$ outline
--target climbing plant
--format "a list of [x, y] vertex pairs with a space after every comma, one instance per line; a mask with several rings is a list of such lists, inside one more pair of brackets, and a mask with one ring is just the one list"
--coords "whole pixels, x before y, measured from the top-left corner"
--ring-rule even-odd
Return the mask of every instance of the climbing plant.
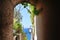
[[20, 8], [17, 10], [15, 6], [14, 10], [14, 14], [13, 23], [13, 30], [16, 31], [12, 34], [17, 35], [17, 32], [18, 34], [23, 32], [22, 25], [20, 22], [22, 20], [22, 16], [20, 12]]
[[38, 10], [37, 10], [35, 7], [33, 12], [36, 16], [37, 15], [43, 11], [43, 8], [42, 8]]
[[[33, 10], [34, 15], [37, 15], [42, 12], [43, 8], [42, 8], [38, 10], [37, 10], [35, 6], [30, 4], [27, 2], [23, 2], [21, 3], [24, 7], [25, 8], [28, 6], [30, 6], [31, 10], [29, 10], [27, 9], [30, 14], [31, 12], [32, 8]], [[37, 0], [34, 1], [36, 2]], [[32, 7], [33, 6], [35, 7]]]
[[[25, 37], [22, 38], [25, 40], [27, 40], [27, 37], [25, 35], [26, 35], [23, 31], [21, 20], [22, 20], [22, 16], [20, 12], [20, 7], [19, 5], [18, 11], [15, 7], [14, 9], [14, 13], [13, 24], [13, 30], [15, 30], [15, 33], [14, 31], [13, 36], [17, 36], [18, 38], [18, 34], [23, 34], [21, 35]], [[24, 7], [25, 9], [25, 6]]]

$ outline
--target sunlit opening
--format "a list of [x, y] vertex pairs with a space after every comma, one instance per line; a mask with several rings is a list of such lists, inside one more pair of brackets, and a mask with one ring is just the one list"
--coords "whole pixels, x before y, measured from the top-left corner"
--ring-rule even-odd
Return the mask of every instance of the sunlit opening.
[[37, 36], [34, 35], [36, 35], [35, 31], [36, 33], [34, 22], [34, 15], [35, 17], [34, 12], [34, 8], [36, 8], [32, 5], [28, 3], [24, 2], [25, 3], [21, 3], [17, 5], [14, 9], [14, 15], [13, 22], [14, 20], [13, 25], [13, 32], [14, 40], [37, 40]]

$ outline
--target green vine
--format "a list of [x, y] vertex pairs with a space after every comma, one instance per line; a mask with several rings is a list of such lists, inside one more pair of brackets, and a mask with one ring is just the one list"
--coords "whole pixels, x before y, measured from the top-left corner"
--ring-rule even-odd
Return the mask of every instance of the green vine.
[[[43, 11], [43, 8], [40, 9], [38, 10], [36, 8], [34, 8], [34, 11], [33, 12], [35, 15], [37, 15]], [[24, 2], [21, 3], [22, 5], [24, 5], [24, 8], [26, 8], [28, 6], [28, 3]], [[30, 10], [28, 10], [31, 13]], [[34, 7], [36, 7], [34, 6]], [[36, 0], [35, 0], [36, 1]]]
[[35, 15], [37, 15], [43, 11], [43, 8], [42, 8], [38, 10], [37, 11], [35, 7], [34, 10], [35, 11], [33, 11]]
[[24, 7], [25, 9], [28, 5], [28, 3], [24, 2], [20, 3], [25, 6]]
[[35, 10], [37, 9], [35, 7], [33, 12], [36, 16], [37, 15], [39, 14], [39, 10]]

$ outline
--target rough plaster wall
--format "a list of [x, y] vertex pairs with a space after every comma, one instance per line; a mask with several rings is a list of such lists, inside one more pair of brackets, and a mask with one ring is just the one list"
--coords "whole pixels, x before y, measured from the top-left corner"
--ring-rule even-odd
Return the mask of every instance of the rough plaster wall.
[[28, 2], [34, 5], [37, 3], [34, 3], [34, 0], [12, 0], [10, 1], [14, 8], [17, 4], [18, 4], [22, 2]]
[[37, 9], [42, 8], [43, 8], [43, 10], [40, 14], [36, 16], [36, 20], [37, 32], [37, 40], [46, 40], [44, 39], [45, 35], [44, 36], [46, 29], [47, 28], [45, 28], [48, 21], [47, 22], [48, 18], [47, 20], [48, 16], [47, 11], [48, 10], [46, 5], [42, 3], [39, 3], [36, 5]]
[[12, 21], [13, 17], [13, 7], [10, 2], [11, 1], [4, 0], [6, 1], [2, 1], [1, 4], [1, 8], [0, 6], [1, 10], [0, 9], [1, 17], [1, 28], [0, 26], [1, 30], [0, 28], [1, 32], [0, 30], [1, 34], [1, 40], [13, 40], [13, 38], [12, 27], [13, 19]]
[[[37, 9], [39, 9], [39, 7], [43, 7], [43, 12], [40, 13], [39, 15], [37, 16], [37, 34], [38, 34], [38, 38], [37, 38], [38, 40], [52, 40], [55, 39], [53, 38], [54, 37], [54, 34], [53, 33], [56, 30], [54, 28], [55, 27], [54, 25], [55, 25], [54, 18], [56, 17], [54, 16], [56, 10], [54, 10], [54, 5], [53, 5], [53, 2], [50, 1], [48, 1], [48, 4], [46, 4], [47, 2], [45, 1], [45, 3], [40, 3], [40, 4], [37, 4]], [[39, 35], [39, 34], [41, 34]], [[40, 5], [40, 6], [39, 6]], [[53, 38], [53, 39], [52, 38]]]

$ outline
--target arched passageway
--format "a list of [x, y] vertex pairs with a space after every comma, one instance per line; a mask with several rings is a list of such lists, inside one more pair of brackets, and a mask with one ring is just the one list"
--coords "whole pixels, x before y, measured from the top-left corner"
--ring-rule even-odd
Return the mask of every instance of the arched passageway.
[[[44, 19], [44, 14], [41, 12], [38, 15], [35, 16], [35, 20], [34, 21], [35, 21], [35, 24], [34, 24], [37, 29], [37, 35], [38, 37], [37, 37], [37, 40], [41, 39], [41, 40], [43, 40], [43, 39], [41, 39], [43, 37], [44, 34], [43, 34], [43, 30], [44, 28], [43, 28], [44, 26], [43, 25], [44, 25], [43, 22], [45, 19]], [[45, 11], [47, 8], [46, 8], [47, 7], [42, 4], [42, 3], [39, 3], [36, 5], [36, 8], [38, 10], [42, 8], [42, 9], [45, 9], [43, 11], [46, 14], [46, 11]], [[36, 40], [36, 39], [33, 39]], [[34, 30], [36, 32], [35, 30]], [[39, 34], [41, 34], [39, 35]], [[34, 5], [35, 6], [35, 5]], [[44, 19], [44, 20], [43, 20]], [[26, 21], [26, 20], [25, 20]], [[40, 28], [41, 28], [41, 29]], [[34, 35], [35, 36], [35, 35]]]
[[[34, 6], [31, 4], [27, 2], [23, 2], [17, 5], [16, 5], [16, 7], [14, 8], [14, 18], [13, 18], [13, 23], [14, 25], [13, 25], [13, 30], [15, 30], [14, 34], [16, 34], [14, 35], [14, 39], [15, 39], [15, 35], [17, 37], [19, 36], [18, 40], [33, 40], [34, 37], [33, 36], [34, 33], [33, 33], [33, 28], [34, 28], [34, 13], [33, 12], [34, 11]], [[18, 24], [22, 26], [18, 26]], [[19, 30], [17, 31], [17, 30]], [[16, 32], [18, 32], [16, 33]], [[17, 35], [19, 35], [17, 36]], [[19, 27], [19, 28], [18, 27]], [[19, 31], [20, 31], [20, 32]], [[17, 33], [18, 33], [18, 34]], [[26, 39], [25, 39], [26, 38]]]
[[[0, 25], [2, 26], [0, 27], [0, 34], [1, 36], [0, 36], [0, 40], [13, 40], [13, 30], [12, 30], [12, 27], [13, 25], [12, 24], [13, 24], [13, 13], [14, 11], [13, 10], [14, 8], [19, 3], [24, 1], [30, 2], [31, 4], [35, 5], [37, 10], [40, 9], [41, 7], [43, 7], [43, 11], [37, 16], [37, 33], [38, 35], [37, 35], [37, 40], [50, 40], [50, 38], [52, 38], [52, 35], [48, 35], [52, 33], [53, 34], [52, 32], [54, 31], [51, 32], [51, 30], [53, 30], [53, 29], [51, 29], [54, 25], [53, 21], [54, 19], [53, 19], [53, 12], [52, 12], [54, 10], [52, 9], [53, 8], [51, 2], [48, 1], [42, 1], [42, 0], [32, 1], [32, 0], [2, 0], [2, 1], [0, 1], [0, 4], [1, 6], [0, 6], [0, 14], [1, 15], [0, 18], [1, 20], [0, 20]], [[50, 2], [46, 5], [46, 2]], [[40, 29], [39, 31], [38, 29]], [[40, 19], [42, 19], [40, 20]], [[42, 20], [42, 22], [41, 21]], [[51, 21], [52, 21], [52, 22]], [[50, 37], [51, 36], [51, 37]], [[51, 40], [52, 40], [52, 39]]]

